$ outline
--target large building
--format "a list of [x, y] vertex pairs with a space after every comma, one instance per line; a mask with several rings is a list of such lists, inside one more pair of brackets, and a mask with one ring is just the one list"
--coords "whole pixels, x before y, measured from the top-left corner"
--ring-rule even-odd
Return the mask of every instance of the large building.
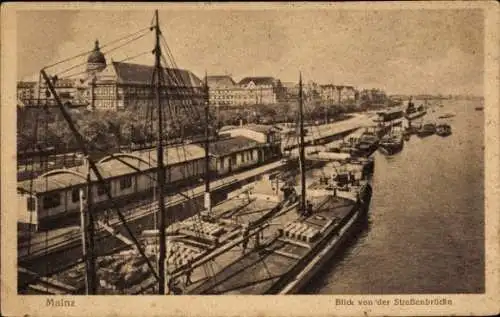
[[[24, 106], [32, 106], [45, 105], [54, 106], [56, 105], [55, 100], [52, 94], [47, 94], [49, 91], [45, 81], [37, 82], [32, 82], [20, 81], [17, 85], [17, 95], [18, 103], [20, 103]], [[75, 80], [69, 79], [53, 79], [53, 85], [60, 99], [64, 104], [68, 104], [68, 103], [76, 105], [82, 102], [76, 99], [77, 95]]]
[[[100, 50], [98, 41], [96, 41], [94, 50], [87, 58], [87, 71], [84, 78], [80, 79], [77, 87], [92, 110], [116, 110], [129, 108], [136, 109], [144, 109], [155, 102], [155, 90], [152, 84], [153, 66], [113, 61], [108, 64], [104, 55]], [[173, 112], [176, 113], [181, 106], [196, 106], [201, 105], [207, 100], [203, 82], [190, 71], [181, 69], [164, 68], [164, 78], [165, 82], [161, 94], [166, 96]]]
[[231, 76], [225, 75], [220, 75], [218, 76], [207, 76], [207, 83], [209, 87], [209, 96], [210, 104], [215, 106], [219, 106], [232, 105], [239, 98], [236, 98], [238, 90], [240, 90], [236, 82], [232, 78]]
[[320, 91], [321, 100], [323, 101], [335, 103], [343, 103], [356, 102], [358, 94], [356, 90], [353, 86], [349, 86], [326, 84], [328, 85], [321, 85], [319, 89]]
[[282, 98], [285, 93], [280, 81], [272, 77], [249, 77], [243, 78], [238, 84], [233, 80], [231, 76], [225, 75], [208, 76], [207, 81], [209, 88], [210, 105], [221, 106], [227, 105], [230, 106], [235, 106], [267, 104], [274, 104]]
[[17, 99], [23, 103], [29, 103], [36, 99], [37, 91], [38, 91], [36, 82], [28, 81], [19, 81], [17, 84]]
[[365, 89], [360, 92], [360, 100], [362, 103], [377, 104], [384, 104], [388, 99], [386, 94], [383, 90], [374, 88], [372, 89]]
[[284, 99], [288, 101], [291, 100], [295, 100], [298, 98], [299, 92], [299, 84], [294, 82], [282, 82], [282, 85], [284, 93]]

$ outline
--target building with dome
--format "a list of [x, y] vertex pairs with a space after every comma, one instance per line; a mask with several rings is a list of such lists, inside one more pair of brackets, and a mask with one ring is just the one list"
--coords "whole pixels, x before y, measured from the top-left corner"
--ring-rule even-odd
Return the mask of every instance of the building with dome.
[[96, 40], [94, 49], [88, 57], [87, 62], [87, 66], [86, 70], [88, 73], [92, 73], [99, 72], [105, 69], [106, 67], [106, 60], [104, 55], [100, 50], [99, 46], [99, 42], [100, 41]]
[[[152, 84], [152, 77], [154, 66], [114, 61], [107, 63], [106, 58], [100, 50], [99, 44], [96, 40], [94, 49], [87, 58], [86, 72], [84, 76], [78, 80], [76, 88], [86, 101], [89, 110], [117, 110], [124, 109], [139, 110], [155, 103], [155, 90]], [[162, 88], [162, 93], [168, 100], [172, 111], [176, 114], [181, 106], [197, 106], [205, 104], [206, 96], [202, 80], [188, 70], [169, 68], [164, 68], [164, 74], [165, 84]]]

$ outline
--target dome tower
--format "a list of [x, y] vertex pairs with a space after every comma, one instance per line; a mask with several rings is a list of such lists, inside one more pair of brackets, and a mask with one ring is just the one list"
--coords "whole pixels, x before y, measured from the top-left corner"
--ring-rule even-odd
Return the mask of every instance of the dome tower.
[[100, 72], [106, 68], [106, 60], [104, 55], [100, 50], [99, 46], [99, 42], [97, 39], [95, 42], [95, 47], [94, 49], [88, 57], [87, 62], [87, 72], [90, 73]]

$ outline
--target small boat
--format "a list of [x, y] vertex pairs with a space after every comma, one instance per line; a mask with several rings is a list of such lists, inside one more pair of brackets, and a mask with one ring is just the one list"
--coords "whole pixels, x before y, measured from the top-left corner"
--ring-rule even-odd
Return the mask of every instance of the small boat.
[[436, 128], [435, 124], [431, 123], [426, 123], [422, 125], [422, 127], [418, 130], [417, 135], [420, 137], [425, 137], [433, 134], [436, 132]]
[[379, 144], [379, 151], [387, 155], [392, 155], [399, 152], [403, 149], [404, 143], [404, 141], [403, 132], [399, 130], [395, 130], [384, 136], [381, 140]]
[[365, 131], [361, 136], [358, 143], [355, 146], [356, 149], [352, 156], [359, 156], [366, 157], [370, 156], [373, 152], [375, 152], [379, 144], [379, 138], [376, 133], [375, 133], [371, 131]]
[[456, 115], [451, 113], [450, 113], [446, 113], [444, 114], [439, 116], [438, 118], [442, 119], [454, 117]]
[[445, 123], [444, 123], [436, 126], [436, 134], [442, 137], [444, 137], [448, 136], [452, 134], [451, 126]]
[[412, 98], [410, 97], [406, 111], [406, 113], [405, 118], [408, 120], [414, 120], [423, 116], [427, 113], [427, 112], [424, 106], [422, 105], [417, 108], [415, 106], [413, 102], [412, 103]]
[[474, 108], [476, 109], [474, 110], [479, 111], [481, 111], [485, 108], [483, 106], [479, 106]]

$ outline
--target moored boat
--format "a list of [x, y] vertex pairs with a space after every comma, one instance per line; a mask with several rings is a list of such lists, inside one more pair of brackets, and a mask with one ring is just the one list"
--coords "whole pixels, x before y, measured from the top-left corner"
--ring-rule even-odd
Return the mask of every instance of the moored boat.
[[[373, 161], [366, 160], [357, 163], [353, 162], [326, 179], [311, 182], [307, 189], [307, 202], [303, 211], [298, 203], [287, 211], [279, 212], [272, 216], [269, 226], [259, 226], [250, 224], [249, 227], [243, 226], [234, 245], [230, 245], [225, 254], [214, 259], [216, 263], [224, 263], [224, 257], [233, 256], [224, 268], [215, 272], [211, 279], [196, 278], [195, 282], [183, 290], [187, 294], [290, 294], [299, 292], [311, 279], [314, 275], [357, 230], [361, 224], [366, 222], [372, 190], [369, 179]], [[243, 249], [237, 245], [239, 239], [248, 242]], [[197, 274], [202, 275], [200, 267]]]
[[423, 116], [427, 113], [427, 112], [424, 106], [422, 105], [417, 108], [415, 106], [413, 102], [412, 103], [412, 98], [410, 97], [406, 111], [406, 115], [405, 116], [407, 120], [414, 120]]
[[403, 132], [399, 130], [393, 130], [382, 138], [379, 145], [379, 151], [387, 155], [392, 155], [401, 151], [402, 150], [404, 145]]
[[433, 134], [437, 131], [436, 130], [435, 124], [431, 123], [426, 123], [421, 126], [422, 127], [418, 130], [417, 135], [420, 137], [425, 137]]
[[451, 113], [446, 113], [437, 117], [440, 119], [443, 119], [450, 118], [455, 116], [455, 114]]
[[352, 154], [353, 156], [362, 157], [366, 157], [370, 156], [374, 152], [375, 152], [379, 144], [380, 140], [377, 132], [369, 129], [368, 129], [364, 132], [363, 132], [355, 146], [355, 149]]
[[[252, 215], [257, 218], [250, 222], [245, 222], [237, 232], [234, 242], [226, 246], [224, 251], [214, 258], [216, 263], [226, 263], [222, 269], [214, 271], [212, 278], [206, 279], [200, 278], [185, 288], [184, 292], [188, 294], [286, 294], [299, 292], [302, 288], [350, 236], [356, 232], [357, 224], [366, 221], [372, 192], [371, 183], [371, 175], [374, 166], [373, 159], [364, 158], [344, 160], [344, 164], [339, 166], [332, 163], [330, 172], [323, 170], [310, 183], [306, 184], [304, 163], [305, 159], [303, 139], [300, 143], [300, 179], [283, 182], [282, 190], [288, 202], [267, 217], [258, 217], [255, 212], [244, 212], [239, 216]], [[198, 267], [197, 274], [203, 276], [202, 270]], [[289, 186], [296, 181], [300, 186]], [[300, 101], [300, 113], [302, 113], [302, 101]], [[233, 214], [234, 218], [238, 220], [238, 214]], [[289, 198], [294, 196], [298, 201]], [[261, 189], [260, 185], [254, 187]]]
[[443, 124], [438, 124], [436, 127], [436, 134], [440, 136], [444, 137], [448, 136], [452, 134], [452, 130], [450, 125], [445, 123], [441, 123]]

